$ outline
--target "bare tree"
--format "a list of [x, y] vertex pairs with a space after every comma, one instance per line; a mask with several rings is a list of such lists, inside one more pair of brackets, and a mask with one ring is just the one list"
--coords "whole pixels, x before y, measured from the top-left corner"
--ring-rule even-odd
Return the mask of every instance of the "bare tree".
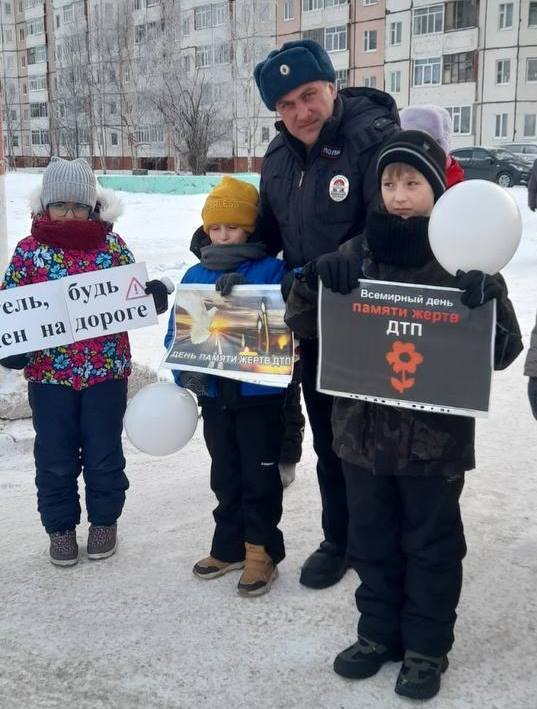
[[1, 106], [5, 117], [4, 121], [5, 141], [5, 158], [9, 167], [14, 170], [16, 163], [16, 153], [15, 149], [21, 139], [21, 132], [22, 125], [20, 104], [15, 81], [9, 81], [4, 67], [4, 74], [0, 86], [0, 94], [2, 101]]

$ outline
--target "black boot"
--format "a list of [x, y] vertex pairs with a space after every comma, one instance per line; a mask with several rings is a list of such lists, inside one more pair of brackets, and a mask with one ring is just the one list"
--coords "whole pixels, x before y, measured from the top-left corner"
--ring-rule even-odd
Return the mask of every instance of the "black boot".
[[335, 672], [344, 677], [351, 679], [364, 679], [372, 676], [377, 673], [384, 663], [391, 661], [400, 661], [403, 657], [403, 652], [401, 648], [389, 648], [382, 644], [373, 642], [359, 635], [358, 639], [355, 643], [338, 654], [335, 659], [333, 667]]
[[321, 589], [329, 587], [338, 582], [344, 575], [349, 566], [345, 557], [335, 545], [327, 541], [323, 541], [318, 549], [307, 558], [301, 570], [300, 583], [305, 586], [315, 589]]
[[423, 655], [410, 651], [406, 651], [403, 664], [396, 682], [395, 692], [400, 695], [414, 699], [426, 700], [432, 698], [439, 692], [441, 684], [441, 675], [448, 667], [448, 661], [447, 656], [433, 657]]

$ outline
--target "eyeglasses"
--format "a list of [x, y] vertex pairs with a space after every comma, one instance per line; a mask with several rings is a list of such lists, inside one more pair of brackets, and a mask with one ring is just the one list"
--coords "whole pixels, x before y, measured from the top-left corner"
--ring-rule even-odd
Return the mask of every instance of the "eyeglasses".
[[75, 217], [80, 217], [89, 216], [91, 210], [90, 206], [80, 203], [58, 202], [53, 202], [48, 205], [49, 210], [51, 208], [61, 216], [66, 216], [70, 210]]

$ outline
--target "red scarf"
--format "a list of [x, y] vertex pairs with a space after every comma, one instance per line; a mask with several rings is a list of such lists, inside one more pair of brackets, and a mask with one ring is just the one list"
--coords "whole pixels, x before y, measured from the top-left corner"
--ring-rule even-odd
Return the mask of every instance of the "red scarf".
[[83, 220], [68, 220], [64, 222], [51, 221], [49, 217], [41, 215], [33, 220], [31, 232], [32, 236], [41, 243], [57, 248], [86, 251], [94, 250], [105, 246], [105, 239], [108, 232], [108, 227], [103, 221]]

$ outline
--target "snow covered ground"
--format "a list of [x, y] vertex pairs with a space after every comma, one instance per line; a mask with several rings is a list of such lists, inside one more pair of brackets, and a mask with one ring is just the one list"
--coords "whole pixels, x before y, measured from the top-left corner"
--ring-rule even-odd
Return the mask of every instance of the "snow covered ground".
[[[84, 556], [72, 570], [53, 567], [47, 560], [47, 540], [35, 510], [30, 422], [22, 420], [0, 428], [0, 709], [74, 708], [79, 709], [187, 709], [204, 706], [226, 709], [252, 708], [391, 709], [410, 705], [392, 692], [399, 667], [392, 663], [366, 682], [344, 681], [330, 667], [336, 653], [355, 639], [356, 613], [353, 594], [358, 580], [352, 571], [335, 588], [313, 592], [298, 585], [299, 566], [320, 540], [320, 506], [309, 433], [295, 483], [285, 492], [283, 524], [288, 556], [280, 567], [281, 575], [268, 595], [257, 599], [239, 599], [235, 589], [238, 573], [208, 583], [191, 576], [191, 565], [209, 551], [214, 501], [208, 484], [208, 459], [199, 430], [187, 448], [165, 459], [150, 458], [125, 443], [131, 487], [120, 523], [120, 548], [116, 556], [102, 562], [89, 562]], [[477, 469], [468, 474], [462, 505], [469, 550], [455, 643], [440, 695], [428, 704], [432, 709], [532, 709], [536, 706], [537, 606], [537, 423], [531, 417], [526, 397], [522, 354], [511, 368], [495, 376], [491, 418], [478, 422]], [[169, 275], [174, 281], [192, 257], [188, 251], [191, 232], [198, 224], [204, 196], [188, 197], [124, 194], [125, 214], [116, 226], [140, 261], [147, 261], [150, 276]], [[537, 309], [537, 216], [526, 208], [526, 188], [512, 189], [525, 218], [523, 244], [505, 273], [527, 342]], [[40, 177], [22, 172], [7, 175], [10, 247], [29, 230], [26, 196]], [[132, 333], [134, 358], [156, 368], [162, 355], [161, 343], [166, 317], [162, 317], [158, 327]], [[79, 527], [79, 543], [85, 541], [87, 525]], [[0, 391], [8, 386], [7, 375], [0, 373]]]

